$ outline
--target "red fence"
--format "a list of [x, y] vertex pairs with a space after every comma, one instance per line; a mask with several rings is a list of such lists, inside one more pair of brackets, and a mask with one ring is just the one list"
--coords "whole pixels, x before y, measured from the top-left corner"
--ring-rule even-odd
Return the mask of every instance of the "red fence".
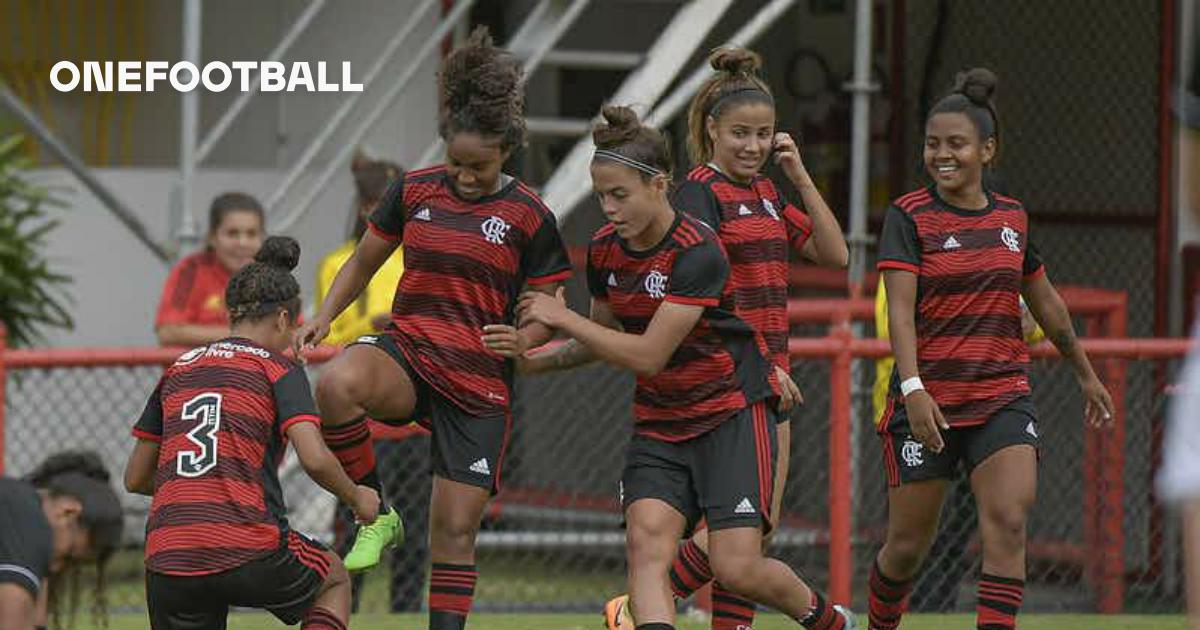
[[[1083, 543], [1061, 544], [1051, 551], [1078, 564], [1094, 596], [1094, 608], [1100, 612], [1115, 613], [1123, 608], [1126, 572], [1124, 520], [1125, 516], [1124, 453], [1126, 425], [1126, 363], [1132, 360], [1167, 360], [1183, 358], [1190, 345], [1185, 339], [1124, 339], [1126, 298], [1123, 292], [1065, 288], [1061, 290], [1073, 313], [1083, 318], [1088, 337], [1081, 342], [1111, 390], [1118, 410], [1111, 429], [1085, 430], [1083, 464]], [[891, 354], [886, 341], [853, 337], [850, 323], [873, 320], [873, 300], [794, 300], [789, 307], [792, 321], [797, 324], [832, 323], [828, 335], [817, 338], [792, 338], [789, 349], [796, 359], [815, 359], [829, 362], [828, 453], [828, 587], [833, 600], [850, 603], [856, 574], [854, 564], [854, 515], [852, 437], [852, 365], [855, 359], [876, 359]], [[5, 440], [17, 437], [5, 434], [5, 374], [15, 370], [167, 365], [179, 354], [178, 348], [7, 349], [0, 330], [0, 469], [2, 473]], [[1053, 347], [1045, 343], [1031, 349], [1033, 358], [1057, 357]], [[329, 359], [336, 350], [323, 347], [308, 357], [315, 364]], [[500, 501], [515, 502], [526, 493], [506, 494]]]

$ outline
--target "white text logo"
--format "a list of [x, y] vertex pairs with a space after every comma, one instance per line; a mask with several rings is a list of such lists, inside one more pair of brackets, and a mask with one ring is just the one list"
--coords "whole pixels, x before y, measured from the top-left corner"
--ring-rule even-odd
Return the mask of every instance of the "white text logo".
[[50, 83], [59, 92], [71, 92], [82, 86], [83, 92], [154, 92], [156, 83], [166, 83], [177, 92], [189, 92], [201, 86], [209, 92], [224, 92], [234, 84], [234, 74], [239, 75], [237, 85], [241, 92], [251, 92], [253, 83], [258, 90], [264, 92], [363, 92], [363, 84], [353, 82], [350, 62], [342, 61], [341, 84], [328, 81], [327, 62], [317, 62], [315, 75], [309, 62], [295, 62], [290, 64], [274, 61], [234, 61], [230, 63], [212, 61], [200, 67], [189, 61], [170, 63], [166, 61], [84, 61], [81, 67], [74, 62], [64, 60], [54, 64], [49, 73]]

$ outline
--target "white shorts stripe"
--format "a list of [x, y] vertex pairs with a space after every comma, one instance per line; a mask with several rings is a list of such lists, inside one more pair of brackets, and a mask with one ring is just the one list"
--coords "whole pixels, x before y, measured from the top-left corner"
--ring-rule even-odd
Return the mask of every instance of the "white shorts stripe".
[[6, 564], [0, 563], [0, 572], [6, 572], [15, 573], [24, 577], [33, 585], [35, 593], [40, 591], [41, 581], [33, 571], [23, 566], [12, 564]]

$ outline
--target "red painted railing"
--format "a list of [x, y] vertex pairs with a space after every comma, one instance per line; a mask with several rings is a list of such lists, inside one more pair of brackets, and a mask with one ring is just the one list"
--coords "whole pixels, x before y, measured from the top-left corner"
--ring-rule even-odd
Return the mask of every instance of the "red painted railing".
[[[1085, 574], [1097, 592], [1097, 609], [1105, 613], [1121, 611], [1125, 575], [1123, 517], [1126, 362], [1130, 360], [1163, 360], [1184, 357], [1190, 346], [1189, 340], [1176, 338], [1126, 339], [1126, 296], [1124, 292], [1065, 287], [1060, 290], [1073, 313], [1085, 317], [1087, 338], [1081, 341], [1112, 393], [1117, 412], [1112, 429], [1086, 431], [1085, 453], [1084, 549], [1115, 551], [1082, 554]], [[891, 354], [887, 341], [852, 337], [850, 322], [874, 320], [874, 304], [872, 299], [815, 299], [791, 301], [788, 308], [792, 323], [831, 323], [831, 329], [825, 338], [791, 338], [788, 348], [794, 357], [830, 361], [830, 458], [829, 495], [830, 595], [835, 601], [850, 603], [853, 574], [852, 551], [851, 366], [854, 359], [877, 359]], [[12, 369], [151, 365], [169, 365], [183, 350], [176, 348], [102, 348], [8, 349], [0, 326], [0, 474], [3, 469], [5, 371]], [[311, 364], [326, 361], [336, 353], [336, 348], [320, 348], [305, 357]], [[1057, 351], [1047, 342], [1031, 348], [1032, 358], [1057, 357]]]

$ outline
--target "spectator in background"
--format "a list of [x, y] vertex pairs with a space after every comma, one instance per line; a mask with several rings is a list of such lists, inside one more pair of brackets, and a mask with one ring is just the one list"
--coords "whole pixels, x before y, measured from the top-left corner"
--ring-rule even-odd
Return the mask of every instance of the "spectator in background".
[[[1200, 349], [1194, 346], [1178, 379], [1178, 385], [1172, 397], [1162, 466], [1158, 481], [1158, 491], [1162, 499], [1179, 507], [1182, 513], [1188, 609], [1191, 630], [1200, 630]], [[1191, 45], [1191, 71], [1177, 108], [1181, 124], [1179, 134], [1182, 157], [1181, 167], [1178, 172], [1182, 189], [1179, 198], [1192, 213], [1195, 220], [1200, 220], [1200, 178], [1196, 175], [1200, 162], [1200, 41], [1200, 10], [1194, 16], [1190, 36], [1184, 38], [1184, 52]], [[1200, 339], [1200, 325], [1193, 323], [1192, 340]]]
[[[360, 154], [355, 157], [351, 166], [356, 192], [352, 231], [345, 243], [325, 256], [319, 264], [315, 300], [318, 305], [323, 302], [338, 272], [353, 253], [366, 228], [368, 217], [382, 198], [390, 183], [403, 176], [403, 170], [394, 162], [371, 160]], [[391, 257], [385, 261], [359, 298], [331, 323], [330, 332], [325, 341], [332, 344], [345, 345], [358, 337], [382, 330], [390, 321], [393, 301], [398, 283], [403, 271], [403, 249], [398, 247]]]
[[209, 212], [209, 229], [204, 250], [185, 257], [170, 272], [161, 297], [155, 324], [155, 329], [159, 343], [165, 346], [195, 346], [222, 339], [228, 335], [229, 319], [224, 299], [226, 287], [232, 274], [253, 260], [264, 239], [264, 209], [254, 197], [241, 192], [226, 192], [213, 199]]
[[[402, 549], [395, 547], [391, 548], [389, 609], [394, 612], [419, 612], [423, 601], [428, 553], [428, 515], [430, 480], [428, 467], [429, 433], [414, 423], [399, 428], [372, 422], [370, 426], [377, 460], [387, 462], [381, 472], [385, 496], [406, 498], [401, 517], [408, 526], [409, 543]], [[403, 169], [393, 162], [371, 159], [359, 154], [351, 164], [356, 191], [352, 232], [343, 245], [326, 255], [318, 267], [316, 301], [323, 302], [338, 272], [353, 253], [366, 228], [367, 219], [381, 200], [392, 182], [403, 176]], [[383, 329], [391, 320], [392, 304], [403, 268], [402, 248], [398, 248], [375, 275], [359, 298], [332, 322], [326, 342], [341, 345]], [[343, 556], [350, 551], [356, 531], [355, 519], [347, 506], [339, 504], [335, 518], [335, 550]], [[363, 573], [353, 575], [354, 609], [358, 608], [363, 580]]]

